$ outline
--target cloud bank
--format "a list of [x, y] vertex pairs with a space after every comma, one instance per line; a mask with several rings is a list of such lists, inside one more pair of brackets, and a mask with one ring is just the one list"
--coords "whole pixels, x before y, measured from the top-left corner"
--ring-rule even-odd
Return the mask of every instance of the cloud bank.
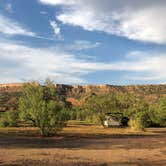
[[166, 34], [166, 18], [165, 20], [166, 12], [165, 14], [166, 8], [166, 1], [160, 0], [145, 0], [143, 1], [133, 0], [102, 0], [46, 0], [40, 0], [41, 3], [51, 5], [58, 5], [62, 7], [62, 12], [55, 17], [64, 24], [69, 24], [69, 25], [82, 27], [84, 30], [93, 31], [101, 31], [106, 33], [125, 37], [132, 40], [136, 40], [146, 42], [151, 42], [159, 44], [166, 44], [166, 36], [163, 34]]
[[[98, 71], [112, 71], [135, 72], [139, 73], [136, 78], [132, 76], [127, 79], [131, 80], [155, 80], [165, 82], [166, 80], [165, 65], [166, 67], [166, 53], [164, 54], [149, 56], [149, 53], [137, 52], [131, 52], [127, 55], [125, 60], [121, 61], [113, 62], [104, 62], [90, 61], [86, 56], [81, 58], [74, 54], [69, 53], [56, 48], [35, 48], [15, 43], [10, 41], [5, 43], [0, 42], [0, 74], [1, 72], [0, 79], [4, 82], [17, 82], [33, 80], [43, 80], [47, 77], [49, 77], [57, 83], [86, 83], [85, 75], [92, 74]], [[130, 76], [128, 74], [124, 74], [124, 78]], [[146, 72], [146, 77], [144, 76]]]

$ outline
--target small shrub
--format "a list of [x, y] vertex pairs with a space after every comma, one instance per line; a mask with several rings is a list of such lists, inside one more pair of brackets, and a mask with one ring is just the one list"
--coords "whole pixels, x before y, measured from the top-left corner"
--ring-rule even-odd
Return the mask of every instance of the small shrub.
[[131, 118], [129, 122], [129, 126], [130, 126], [132, 130], [136, 131], [143, 130], [143, 127], [142, 126], [139, 122], [137, 118]]
[[140, 131], [144, 131], [144, 129], [147, 125], [147, 114], [144, 112], [138, 112], [136, 115], [130, 118], [129, 125], [130, 126], [132, 130], [138, 131], [142, 130]]

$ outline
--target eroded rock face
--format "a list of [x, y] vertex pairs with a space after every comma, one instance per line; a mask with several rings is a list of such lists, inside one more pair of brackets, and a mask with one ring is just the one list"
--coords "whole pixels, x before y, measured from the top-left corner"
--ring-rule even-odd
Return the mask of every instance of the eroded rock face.
[[[152, 100], [157, 100], [159, 97], [164, 96], [166, 95], [166, 84], [156, 85], [139, 85], [123, 86], [107, 85], [109, 84], [103, 85], [105, 84], [93, 85], [71, 85], [59, 84], [55, 84], [55, 87], [57, 91], [58, 95], [59, 95], [71, 102], [72, 104], [77, 106], [82, 105], [85, 101], [86, 103], [87, 98], [92, 95], [106, 94], [122, 92], [126, 92], [138, 95], [142, 95], [150, 102], [154, 101]], [[21, 92], [23, 85], [24, 84], [0, 84], [0, 93], [7, 92]]]
[[23, 86], [23, 84], [19, 83], [14, 83], [12, 84], [0, 84], [0, 92], [16, 92], [21, 91], [21, 90]]
[[[55, 88], [56, 88], [58, 93], [66, 95], [71, 95], [76, 94], [78, 95], [84, 93], [91, 93], [104, 94], [114, 92], [127, 92], [131, 93], [150, 94], [166, 94], [166, 84], [154, 85], [137, 85], [121, 86], [109, 85], [105, 84], [93, 85], [71, 85], [59, 84], [55, 84]], [[9, 91], [7, 92], [13, 91], [13, 92], [22, 90], [23, 84], [19, 83], [14, 83], [12, 84], [0, 84], [0, 91]]]

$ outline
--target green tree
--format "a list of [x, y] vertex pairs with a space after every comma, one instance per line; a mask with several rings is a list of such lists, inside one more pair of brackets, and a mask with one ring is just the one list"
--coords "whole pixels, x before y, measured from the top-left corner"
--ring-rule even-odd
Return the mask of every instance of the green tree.
[[93, 112], [97, 117], [94, 119], [99, 119], [100, 121], [100, 125], [101, 123], [104, 127], [104, 121], [106, 117], [106, 113], [110, 112], [114, 113], [119, 111], [116, 105], [117, 103], [117, 101], [115, 95], [102, 95], [98, 96], [93, 96], [88, 100], [87, 107], [89, 111], [93, 111]]
[[143, 99], [145, 98], [140, 97], [136, 97], [135, 99], [128, 110], [128, 112], [127, 113], [130, 118], [129, 124], [132, 129], [137, 130], [144, 130], [145, 127], [149, 127], [151, 124], [151, 120], [149, 114], [149, 104]]
[[59, 101], [56, 95], [56, 92], [54, 84], [50, 81], [46, 80], [45, 84], [42, 86], [34, 82], [26, 84], [25, 85], [22, 92], [22, 96], [20, 97], [19, 104], [20, 118], [25, 122], [30, 123], [34, 126], [38, 127], [39, 128], [42, 135], [45, 136], [53, 135], [55, 134], [64, 127], [68, 118], [68, 114], [65, 108], [63, 103]]
[[166, 97], [164, 97], [160, 99], [157, 103], [153, 104], [150, 108], [150, 114], [152, 121], [153, 125], [158, 126], [166, 126]]
[[143, 111], [139, 111], [141, 112], [138, 112], [131, 117], [129, 122], [129, 126], [134, 130], [144, 130], [144, 128], [149, 126], [149, 122], [150, 118], [148, 114], [148, 112]]

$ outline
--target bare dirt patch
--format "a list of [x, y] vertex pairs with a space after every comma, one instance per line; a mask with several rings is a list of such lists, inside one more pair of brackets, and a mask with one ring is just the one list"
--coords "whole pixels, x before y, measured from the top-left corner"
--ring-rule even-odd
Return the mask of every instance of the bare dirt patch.
[[119, 128], [115, 129], [112, 128], [108, 129], [104, 129], [100, 126], [78, 125], [70, 125], [63, 130], [58, 136], [54, 137], [44, 138], [38, 135], [38, 130], [34, 128], [16, 128], [0, 129], [0, 166], [30, 166], [28, 165], [35, 166], [39, 165], [42, 166], [59, 166], [64, 165], [71, 166], [75, 165], [82, 166], [87, 165], [94, 166], [99, 165], [106, 166], [110, 165], [117, 166], [121, 165], [128, 166], [142, 166], [146, 165], [153, 166], [166, 166], [166, 128], [147, 129], [146, 132], [133, 132], [128, 129], [123, 129]]

